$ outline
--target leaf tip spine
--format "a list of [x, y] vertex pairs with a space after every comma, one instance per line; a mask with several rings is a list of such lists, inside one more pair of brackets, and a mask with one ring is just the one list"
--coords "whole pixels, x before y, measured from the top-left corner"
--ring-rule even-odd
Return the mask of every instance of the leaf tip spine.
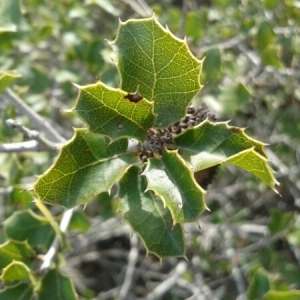
[[83, 88], [83, 86], [78, 85], [80, 84], [72, 83], [75, 87], [79, 89]]

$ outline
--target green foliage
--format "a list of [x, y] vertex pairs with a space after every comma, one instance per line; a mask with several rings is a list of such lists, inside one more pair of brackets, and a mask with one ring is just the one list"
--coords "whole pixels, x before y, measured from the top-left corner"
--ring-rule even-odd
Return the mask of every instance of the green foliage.
[[63, 275], [58, 271], [56, 270], [51, 270], [44, 276], [42, 280], [41, 285], [38, 292], [40, 300], [53, 300], [57, 299], [61, 300], [68, 299], [72, 300], [76, 300], [77, 298], [72, 282], [70, 278]]
[[263, 295], [267, 293], [268, 292], [270, 288], [270, 284], [268, 276], [264, 270], [262, 269], [257, 269], [259, 270], [255, 271], [253, 275], [251, 280], [249, 289], [248, 290], [247, 297], [249, 300], [262, 299]]
[[106, 135], [112, 140], [123, 137], [133, 137], [142, 141], [145, 139], [145, 131], [153, 125], [155, 117], [152, 111], [152, 104], [146, 100], [142, 100], [135, 104], [126, 98], [128, 94], [120, 90], [110, 88], [101, 83], [96, 83], [98, 84], [81, 88], [78, 100], [74, 108], [74, 112], [85, 122], [89, 125], [89, 130], [92, 132]]
[[[116, 40], [111, 44], [117, 53], [117, 65], [121, 78], [121, 87], [124, 91], [110, 88], [101, 83], [80, 88], [80, 94], [74, 108], [75, 113], [88, 124], [89, 130], [81, 129], [76, 130], [74, 138], [62, 147], [59, 157], [51, 168], [39, 178], [34, 188], [39, 198], [46, 203], [57, 204], [70, 208], [82, 203], [86, 204], [94, 195], [108, 191], [128, 172], [130, 178], [139, 172], [128, 171], [130, 165], [138, 165], [138, 156], [127, 151], [126, 137], [138, 139], [141, 143], [150, 143], [148, 129], [152, 127], [166, 128], [183, 117], [192, 98], [200, 89], [199, 77], [202, 63], [192, 56], [185, 42], [177, 39], [166, 30], [153, 18], [142, 20], [133, 20], [120, 24]], [[169, 151], [167, 144], [158, 140], [154, 141], [160, 147], [151, 151], [162, 151], [162, 156], [158, 153], [150, 160], [144, 172], [148, 182], [147, 190], [152, 190], [156, 196], [148, 192], [147, 196], [139, 196], [140, 200], [135, 200], [137, 207], [123, 204], [121, 210], [131, 226], [142, 238], [148, 251], [161, 257], [172, 256], [185, 256], [181, 229], [171, 227], [177, 224], [196, 222], [206, 207], [204, 196], [205, 192], [198, 185], [193, 176], [195, 172], [227, 162], [251, 172], [275, 190], [276, 181], [268, 164], [262, 143], [253, 140], [244, 134], [244, 130], [236, 127], [230, 127], [224, 123], [211, 124], [207, 120], [197, 126], [173, 137], [171, 141], [180, 151]], [[126, 179], [133, 184], [126, 183], [132, 188], [123, 195], [122, 183], [119, 196], [122, 200], [128, 194], [127, 201], [137, 198], [137, 192], [142, 194], [145, 188], [143, 182]], [[151, 199], [161, 200], [164, 205], [154, 206], [145, 214], [141, 212], [148, 206]], [[156, 230], [146, 230], [144, 221], [152, 217]], [[170, 211], [173, 221], [169, 221], [169, 213], [166, 208]], [[154, 242], [153, 236], [162, 233]], [[164, 217], [157, 220], [157, 215]], [[145, 168], [140, 164], [140, 170]]]
[[201, 87], [200, 82], [200, 73], [202, 66], [202, 62], [192, 55], [185, 42], [178, 39], [158, 23], [154, 17], [141, 20], [131, 20], [120, 24], [116, 38], [111, 44], [117, 55], [117, 66], [121, 79], [121, 87], [124, 91], [131, 92], [138, 90], [140, 94], [148, 100], [152, 102], [154, 107], [153, 111], [156, 116], [154, 127], [164, 128], [179, 120], [186, 112], [186, 108], [193, 98], [199, 91]]

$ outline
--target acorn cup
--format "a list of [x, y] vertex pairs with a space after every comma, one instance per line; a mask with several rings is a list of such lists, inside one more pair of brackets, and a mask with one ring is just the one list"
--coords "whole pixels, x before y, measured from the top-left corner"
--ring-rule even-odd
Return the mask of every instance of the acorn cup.
[[[147, 139], [144, 145], [140, 145], [139, 150], [139, 158], [142, 164], [143, 163], [147, 162], [148, 158], [153, 157], [159, 158], [162, 154], [164, 147], [170, 150], [174, 150], [178, 148], [173, 144], [173, 137], [177, 136], [178, 134], [182, 133], [189, 128], [193, 128], [207, 119], [212, 122], [218, 121], [214, 114], [210, 113], [203, 105], [197, 108], [190, 106], [187, 111], [187, 114], [181, 119], [170, 126], [166, 129], [160, 129], [152, 128], [147, 131]], [[211, 184], [213, 179], [217, 172], [218, 165], [194, 173], [195, 179], [200, 186], [205, 190], [209, 184]], [[179, 153], [180, 155], [180, 148]]]

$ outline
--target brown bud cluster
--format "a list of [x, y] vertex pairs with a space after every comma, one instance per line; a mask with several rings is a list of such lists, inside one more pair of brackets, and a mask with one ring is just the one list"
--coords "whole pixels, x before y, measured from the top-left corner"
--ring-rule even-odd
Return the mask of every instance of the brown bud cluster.
[[202, 106], [198, 108], [190, 107], [188, 108], [186, 116], [172, 125], [166, 129], [154, 129], [152, 128], [147, 131], [147, 140], [144, 146], [141, 146], [139, 150], [139, 156], [141, 163], [146, 162], [149, 157], [152, 157], [157, 155], [161, 155], [164, 147], [171, 149], [176, 149], [173, 143], [173, 137], [185, 131], [186, 129], [194, 127], [202, 122], [206, 119], [215, 122], [217, 118], [212, 114], [205, 108]]
[[[143, 163], [147, 161], [151, 157], [160, 157], [164, 148], [165, 147], [169, 149], [176, 149], [172, 138], [190, 128], [194, 127], [202, 122], [207, 119], [212, 122], [216, 122], [216, 117], [208, 111], [205, 107], [202, 106], [198, 108], [190, 107], [188, 108], [186, 116], [172, 125], [166, 129], [156, 129], [152, 128], [147, 131], [147, 140], [144, 145], [139, 147], [139, 154], [140, 162]], [[217, 166], [204, 170], [195, 173], [195, 178], [198, 183], [201, 187], [206, 188], [211, 181], [216, 172]]]

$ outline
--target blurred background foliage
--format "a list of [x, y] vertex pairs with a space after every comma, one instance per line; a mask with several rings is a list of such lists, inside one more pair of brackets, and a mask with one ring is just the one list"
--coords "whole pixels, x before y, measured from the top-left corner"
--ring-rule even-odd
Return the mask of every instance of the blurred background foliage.
[[[159, 21], [178, 37], [185, 37], [193, 53], [200, 58], [205, 58], [202, 75], [203, 89], [194, 100], [194, 105], [204, 104], [221, 120], [231, 120], [232, 125], [247, 127], [247, 133], [268, 144], [268, 155], [280, 181], [279, 196], [250, 175], [229, 166], [222, 167], [208, 191], [207, 201], [211, 211], [204, 214], [200, 221], [202, 235], [194, 225], [187, 226], [189, 249], [189, 267], [184, 276], [186, 282], [194, 282], [201, 273], [202, 286], [207, 288], [206, 299], [235, 299], [246, 295], [247, 299], [300, 299], [299, 294], [292, 290], [300, 289], [300, 220], [299, 216], [300, 196], [300, 2], [296, 0], [185, 0], [140, 1], [128, 0], [66, 0], [56, 1], [22, 0], [20, 13], [16, 12], [6, 24], [0, 22], [0, 27], [13, 26], [13, 31], [0, 31], [0, 72], [12, 71], [20, 75], [10, 87], [34, 110], [49, 120], [62, 136], [68, 139], [73, 135], [72, 126], [83, 126], [73, 115], [62, 111], [73, 106], [77, 95], [77, 90], [72, 83], [83, 85], [93, 83], [98, 79], [111, 86], [118, 87], [119, 77], [114, 62], [115, 56], [107, 41], [114, 39], [120, 19], [148, 17], [154, 11]], [[36, 153], [25, 152], [16, 154], [0, 153], [0, 211], [1, 223], [15, 211], [28, 208], [34, 209], [32, 194], [22, 190], [32, 185], [35, 180], [34, 175], [43, 173], [54, 160], [54, 154], [42, 152]], [[89, 222], [93, 223], [113, 217], [118, 203], [109, 194], [100, 194], [86, 209], [85, 214], [76, 213], [71, 225], [73, 230], [87, 231]], [[10, 102], [0, 101], [0, 142], [7, 143], [22, 141], [24, 136], [6, 126], [5, 120], [12, 118], [33, 129], [31, 121], [20, 114]], [[84, 299], [92, 298], [113, 287], [115, 283], [101, 284], [95, 280], [83, 280], [82, 287], [77, 289]], [[166, 292], [165, 299], [183, 299], [188, 296], [178, 282], [177, 289]], [[141, 297], [151, 290], [151, 285], [137, 281], [132, 293]], [[158, 272], [170, 271], [178, 261], [171, 260], [157, 267]], [[82, 263], [77, 263], [77, 271], [86, 277]], [[6, 239], [2, 230], [0, 236], [1, 242]], [[117, 241], [113, 240], [111, 248], [115, 247]], [[149, 265], [154, 258], [148, 258]], [[197, 260], [197, 269], [193, 263]], [[136, 288], [143, 285], [143, 290]]]

